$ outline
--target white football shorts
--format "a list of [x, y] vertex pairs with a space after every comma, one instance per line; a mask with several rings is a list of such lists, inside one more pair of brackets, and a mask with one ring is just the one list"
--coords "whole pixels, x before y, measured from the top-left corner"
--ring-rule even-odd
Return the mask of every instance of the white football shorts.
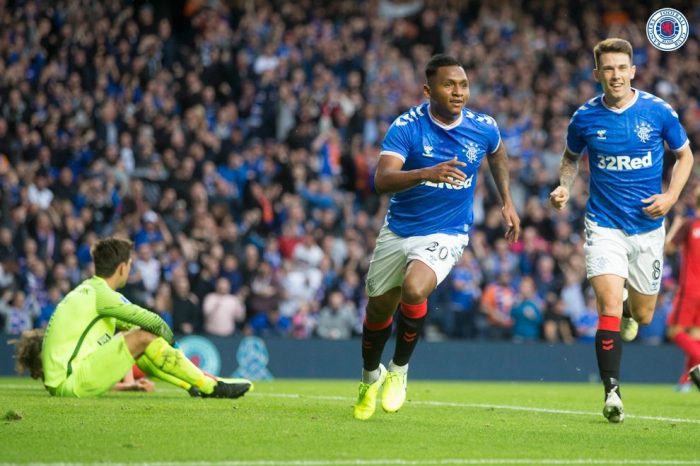
[[585, 224], [586, 242], [584, 246], [587, 279], [600, 275], [611, 274], [625, 278], [632, 287], [640, 293], [650, 295], [659, 294], [663, 264], [663, 253], [665, 238], [665, 229], [663, 225], [657, 229], [645, 233], [629, 235], [619, 229], [602, 227], [587, 218]]
[[385, 224], [378, 235], [374, 252], [370, 264], [367, 276], [366, 289], [368, 296], [372, 297], [381, 295], [394, 288], [401, 287], [408, 264], [414, 260], [418, 260], [426, 264], [435, 272], [438, 285], [443, 281], [460, 258], [469, 238], [467, 234], [455, 235], [440, 233], [424, 236], [419, 236], [403, 238], [395, 234]]

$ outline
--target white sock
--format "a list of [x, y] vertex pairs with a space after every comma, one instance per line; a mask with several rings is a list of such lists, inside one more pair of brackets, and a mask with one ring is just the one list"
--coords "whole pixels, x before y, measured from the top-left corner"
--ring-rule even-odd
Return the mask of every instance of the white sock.
[[362, 382], [367, 384], [371, 384], [375, 382], [379, 379], [380, 375], [381, 372], [379, 368], [376, 369], [371, 371], [368, 371], [363, 368], [362, 373]]
[[408, 369], [408, 364], [402, 366], [396, 365], [392, 359], [389, 363], [388, 368], [387, 366], [388, 371], [395, 372], [399, 372], [405, 374], [407, 373]]
[[627, 300], [629, 295], [629, 293], [626, 287], [624, 287], [623, 290], [623, 302]]

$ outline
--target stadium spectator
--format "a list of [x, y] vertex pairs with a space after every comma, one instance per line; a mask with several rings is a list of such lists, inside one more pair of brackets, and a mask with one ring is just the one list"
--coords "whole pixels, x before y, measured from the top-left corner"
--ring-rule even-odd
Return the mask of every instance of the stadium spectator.
[[153, 256], [152, 245], [148, 242], [142, 242], [136, 246], [137, 251], [137, 255], [133, 262], [132, 270], [135, 276], [141, 283], [150, 296], [154, 295], [160, 283], [161, 277], [161, 263]]
[[450, 336], [457, 338], [474, 338], [477, 333], [476, 320], [481, 292], [482, 275], [477, 261], [469, 249], [465, 249], [459, 261], [452, 270], [449, 277], [450, 291], [450, 300], [448, 320], [445, 326], [445, 332]]
[[543, 317], [541, 306], [536, 297], [535, 281], [530, 277], [523, 277], [520, 283], [519, 293], [511, 311], [512, 324], [511, 335], [512, 340], [517, 343], [537, 341], [540, 337]]
[[40, 313], [37, 318], [35, 323], [37, 328], [44, 328], [46, 327], [58, 304], [63, 297], [61, 290], [55, 286], [49, 287], [47, 301], [41, 308]]
[[285, 337], [289, 335], [292, 329], [292, 323], [291, 318], [281, 315], [279, 309], [275, 308], [262, 313], [258, 314], [249, 321], [245, 333], [260, 337]]
[[582, 312], [578, 314], [574, 323], [576, 337], [578, 342], [593, 343], [595, 340], [595, 335], [597, 331], [598, 321], [598, 315], [594, 293], [590, 290], [586, 297], [586, 304]]
[[143, 214], [143, 226], [135, 235], [134, 240], [137, 247], [143, 244], [148, 244], [156, 251], [160, 253], [164, 251], [166, 246], [172, 243], [172, 237], [169, 231], [161, 219], [156, 212], [149, 210]]
[[260, 265], [254, 276], [250, 282], [248, 294], [246, 300], [246, 311], [247, 309], [246, 321], [250, 320], [258, 315], [274, 310], [279, 309], [282, 292], [277, 276], [270, 265], [264, 262]]
[[511, 283], [512, 276], [508, 272], [504, 271], [498, 275], [497, 281], [491, 283], [487, 285], [483, 293], [481, 301], [480, 329], [480, 333], [491, 339], [501, 340], [510, 338], [513, 321], [511, 317], [511, 311], [515, 301], [515, 291]]
[[318, 315], [316, 327], [316, 332], [321, 338], [337, 340], [351, 338], [357, 321], [357, 311], [353, 303], [347, 300], [341, 291], [337, 290], [332, 290], [328, 295], [327, 304], [321, 308]]
[[173, 322], [173, 304], [171, 287], [169, 283], [161, 282], [157, 290], [153, 302], [153, 311], [156, 313], [172, 328], [174, 327]]
[[557, 296], [556, 293], [551, 292], [546, 295], [544, 318], [543, 316], [543, 339], [549, 343], [561, 343], [570, 344], [574, 342], [574, 335], [573, 324], [568, 314], [564, 300]]
[[226, 278], [222, 277], [217, 279], [214, 291], [207, 294], [203, 301], [204, 331], [210, 334], [218, 336], [232, 336], [236, 328], [237, 323], [241, 323], [245, 320], [246, 314], [245, 308], [240, 298], [231, 292], [230, 281]]
[[49, 186], [48, 174], [42, 170], [38, 170], [34, 176], [34, 180], [29, 186], [27, 192], [27, 198], [29, 205], [38, 209], [45, 210], [49, 208], [53, 199], [54, 195]]
[[[303, 304], [297, 313], [292, 317], [292, 329], [291, 334], [294, 339], [309, 339], [313, 334], [317, 324], [317, 314], [313, 312], [311, 304]], [[357, 315], [355, 315], [355, 320], [352, 325], [357, 326]]]
[[[226, 254], [222, 262], [220, 276], [226, 278], [229, 283], [231, 293], [236, 293], [241, 289], [243, 282], [242, 276], [240, 272], [238, 258], [233, 254]], [[226, 250], [225, 245], [223, 250]], [[270, 263], [270, 260], [265, 262]]]
[[186, 335], [201, 332], [203, 317], [199, 299], [195, 294], [190, 291], [190, 284], [189, 279], [185, 276], [177, 276], [173, 282], [172, 309], [174, 329], [175, 331]]
[[6, 290], [0, 301], [0, 314], [4, 317], [5, 325], [5, 333], [11, 335], [21, 335], [23, 331], [34, 329], [34, 319], [40, 315], [41, 309], [36, 300], [31, 296], [27, 297], [23, 290], [18, 290], [14, 292], [10, 290]]

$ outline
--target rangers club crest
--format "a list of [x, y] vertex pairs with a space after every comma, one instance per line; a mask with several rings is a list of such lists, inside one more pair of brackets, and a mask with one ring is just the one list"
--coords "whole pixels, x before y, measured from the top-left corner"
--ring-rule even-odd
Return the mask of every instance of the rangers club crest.
[[472, 142], [469, 142], [464, 150], [466, 157], [466, 158], [469, 163], [474, 163], [477, 161], [478, 155], [478, 146]]
[[221, 357], [218, 349], [211, 341], [204, 337], [193, 335], [189, 335], [179, 340], [178, 345], [185, 355], [199, 368], [211, 374], [216, 375], [220, 374], [221, 364]]
[[642, 143], [647, 143], [650, 138], [650, 134], [652, 130], [651, 126], [647, 123], [643, 122], [635, 126], [635, 131], [637, 135]]
[[676, 50], [683, 46], [687, 40], [689, 35], [689, 25], [687, 19], [680, 11], [670, 8], [662, 8], [651, 15], [648, 20], [646, 30], [648, 39], [653, 46], [658, 49], [664, 51], [671, 51]]

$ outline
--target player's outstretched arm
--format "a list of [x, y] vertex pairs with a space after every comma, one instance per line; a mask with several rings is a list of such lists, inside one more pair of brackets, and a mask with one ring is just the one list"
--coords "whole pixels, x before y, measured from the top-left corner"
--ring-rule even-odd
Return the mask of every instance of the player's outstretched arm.
[[509, 174], [508, 158], [505, 146], [501, 141], [496, 151], [489, 156], [489, 167], [495, 183], [503, 202], [502, 213], [507, 228], [505, 237], [511, 243], [518, 240], [520, 232], [520, 220], [512, 201], [509, 185], [510, 181]]
[[561, 211], [566, 205], [569, 199], [572, 184], [578, 173], [578, 162], [579, 156], [571, 151], [567, 148], [563, 154], [560, 166], [560, 185], [550, 193], [550, 202], [553, 207]]
[[400, 170], [405, 162], [398, 157], [390, 155], [382, 155], [379, 160], [375, 174], [375, 189], [379, 194], [400, 192], [418, 185], [426, 181], [438, 183], [442, 182], [458, 186], [466, 179], [465, 174], [457, 167], [466, 166], [466, 163], [457, 160], [457, 158], [426, 168], [411, 170]]
[[687, 144], [684, 148], [676, 152], [676, 159], [667, 191], [654, 195], [642, 200], [642, 202], [648, 205], [642, 209], [646, 215], [654, 219], [665, 216], [678, 199], [690, 175], [693, 165], [693, 153]]

